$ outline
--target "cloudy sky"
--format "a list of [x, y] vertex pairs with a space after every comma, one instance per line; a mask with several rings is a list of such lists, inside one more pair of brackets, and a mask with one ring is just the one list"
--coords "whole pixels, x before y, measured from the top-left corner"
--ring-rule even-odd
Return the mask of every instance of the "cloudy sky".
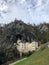
[[25, 23], [29, 23], [29, 22], [33, 24], [34, 23], [39, 24], [40, 23], [47, 22], [48, 24], [49, 20], [49, 0], [0, 0], [0, 23], [8, 23], [12, 21], [16, 18], [16, 19], [24, 21]]

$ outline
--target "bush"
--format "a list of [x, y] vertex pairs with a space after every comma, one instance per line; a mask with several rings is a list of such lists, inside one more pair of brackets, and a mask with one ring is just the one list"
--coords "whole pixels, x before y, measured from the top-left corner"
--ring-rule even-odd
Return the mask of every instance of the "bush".
[[40, 47], [41, 50], [43, 50], [47, 47], [43, 44], [41, 44]]

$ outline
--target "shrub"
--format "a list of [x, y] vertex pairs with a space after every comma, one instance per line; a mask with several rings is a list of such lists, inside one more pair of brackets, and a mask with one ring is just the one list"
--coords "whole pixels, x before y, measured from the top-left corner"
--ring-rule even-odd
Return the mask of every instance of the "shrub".
[[43, 44], [41, 44], [40, 47], [41, 50], [43, 50], [47, 47]]

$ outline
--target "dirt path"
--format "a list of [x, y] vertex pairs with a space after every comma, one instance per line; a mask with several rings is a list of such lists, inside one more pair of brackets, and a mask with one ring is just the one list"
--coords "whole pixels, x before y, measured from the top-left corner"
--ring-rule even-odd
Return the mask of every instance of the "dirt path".
[[13, 63], [12, 63], [8, 65], [13, 65], [20, 62], [21, 61], [25, 60], [26, 59], [28, 58], [23, 58], [23, 59], [16, 61]]

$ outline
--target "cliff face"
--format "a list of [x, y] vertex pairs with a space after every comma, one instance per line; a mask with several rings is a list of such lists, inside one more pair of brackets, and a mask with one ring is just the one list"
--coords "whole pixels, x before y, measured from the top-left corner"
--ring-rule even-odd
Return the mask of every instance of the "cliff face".
[[[35, 33], [33, 32], [34, 31], [34, 28], [31, 25], [28, 25], [24, 23], [21, 20], [18, 21], [18, 20], [15, 20], [15, 21], [9, 24], [5, 25], [2, 28], [0, 28], [0, 56], [1, 56], [1, 58], [0, 58], [0, 63], [4, 63], [7, 60], [7, 61], [19, 57], [19, 53], [15, 45], [14, 45], [14, 43], [17, 43], [17, 41], [18, 39], [21, 39], [22, 41], [24, 41], [24, 42], [32, 42], [33, 40], [36, 40], [36, 36], [35, 36]], [[6, 60], [4, 60], [5, 58]], [[3, 59], [1, 60], [1, 59]], [[2, 57], [3, 57], [3, 58]]]
[[39, 33], [40, 33], [39, 38], [40, 36], [40, 41], [43, 43], [45, 43], [49, 41], [49, 23], [42, 23], [44, 24], [40, 24], [38, 27]]
[[15, 21], [1, 27], [0, 25], [0, 49], [6, 49], [6, 47], [9, 48], [7, 47], [13, 46], [13, 44], [17, 42], [18, 38], [22, 40], [23, 41], [28, 42], [32, 42], [33, 40], [38, 41], [45, 42], [43, 41], [47, 42], [49, 39], [49, 24], [44, 23], [36, 26], [36, 25], [33, 26], [29, 24], [29, 25], [24, 23], [23, 21], [19, 20], [15, 20]]
[[[21, 21], [16, 20], [13, 22], [4, 26], [2, 29], [2, 36], [1, 37], [2, 37], [2, 41], [0, 41], [0, 43], [2, 42], [3, 43], [6, 42], [6, 41], [9, 42], [8, 44], [12, 42], [15, 43], [19, 37], [21, 40], [25, 40], [25, 41], [31, 42], [32, 41], [35, 40], [35, 35], [33, 31], [34, 30], [32, 26], [26, 24]], [[5, 40], [7, 40], [5, 41]], [[6, 44], [7, 44], [7, 43]]]

